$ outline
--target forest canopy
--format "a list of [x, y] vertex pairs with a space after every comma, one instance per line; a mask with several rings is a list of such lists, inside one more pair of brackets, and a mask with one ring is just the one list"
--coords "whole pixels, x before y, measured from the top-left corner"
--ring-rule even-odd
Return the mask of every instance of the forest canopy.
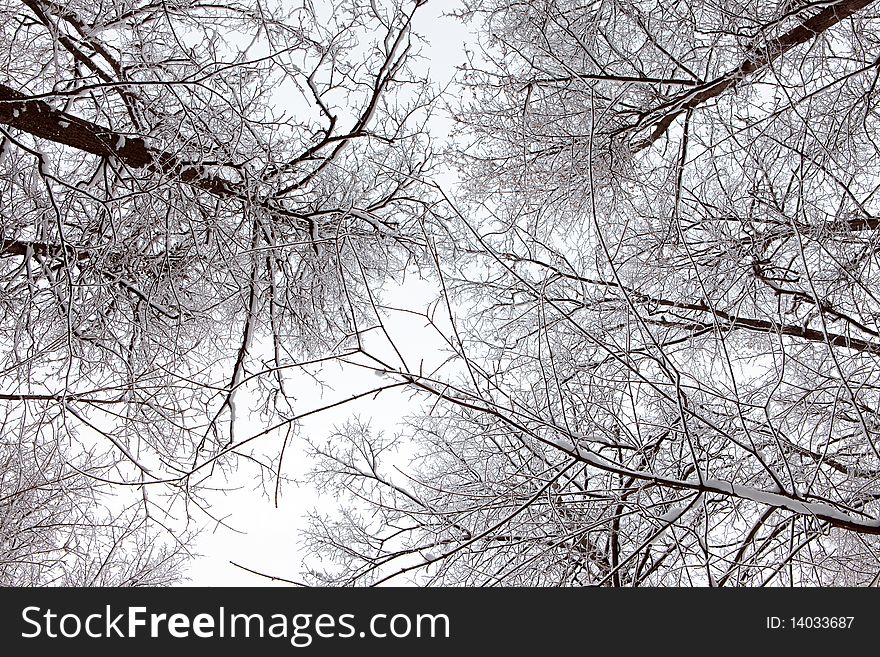
[[[311, 514], [303, 577], [314, 584], [353, 585], [411, 581], [427, 585], [658, 586], [871, 585], [880, 578], [880, 301], [877, 297], [880, 16], [871, 0], [757, 2], [612, 0], [466, 0], [436, 9], [432, 0], [242, 3], [16, 0], [2, 4], [0, 107], [0, 584], [153, 585], [179, 582], [199, 528], [225, 514], [202, 494], [222, 480], [253, 468], [276, 500], [285, 483], [284, 451], [305, 448], [311, 484], [336, 502]], [[394, 431], [376, 431], [337, 401], [304, 409], [294, 377], [339, 365], [380, 375], [357, 399], [401, 393], [419, 401], [419, 412], [391, 418]], [[432, 81], [417, 17], [444, 10], [466, 26], [473, 40], [449, 85]], [[439, 346], [429, 368], [392, 329], [400, 314], [417, 318]], [[429, 285], [431, 298], [394, 308], [385, 300], [412, 275]], [[300, 432], [302, 418], [321, 412], [340, 420], [330, 436]]]

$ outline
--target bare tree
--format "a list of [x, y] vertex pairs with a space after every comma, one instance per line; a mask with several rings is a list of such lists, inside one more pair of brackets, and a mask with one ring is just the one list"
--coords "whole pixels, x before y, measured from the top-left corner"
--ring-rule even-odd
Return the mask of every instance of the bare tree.
[[61, 452], [57, 441], [21, 438], [11, 431], [0, 445], [0, 584], [23, 586], [161, 586], [173, 584], [180, 580], [183, 565], [189, 557], [189, 535], [166, 531], [142, 511], [140, 499], [127, 500], [95, 484], [96, 480], [106, 480], [113, 472], [89, 467], [89, 461], [108, 461], [80, 453], [69, 456]]
[[[316, 481], [352, 500], [342, 516], [315, 515], [309, 545], [335, 553], [336, 565], [312, 574], [322, 583], [375, 583], [407, 575], [425, 583], [483, 585], [872, 585], [880, 575], [880, 302], [877, 298], [879, 22], [871, 0], [791, 3], [611, 0], [606, 2], [473, 0], [462, 14], [482, 34], [482, 50], [461, 73], [460, 138], [454, 150], [466, 183], [454, 209], [454, 239], [435, 242], [442, 306], [424, 314], [449, 341], [453, 373], [405, 370], [398, 379], [428, 394], [429, 412], [395, 440], [375, 436], [362, 424], [348, 425], [326, 446], [316, 444]], [[394, 446], [416, 456], [404, 471]], [[404, 368], [388, 362], [389, 375]]]
[[[237, 435], [238, 393], [247, 388], [264, 410], [265, 423], [284, 429], [297, 422], [283, 373], [310, 358], [324, 358], [358, 348], [351, 328], [372, 314], [369, 286], [416, 254], [423, 240], [418, 224], [425, 207], [416, 184], [426, 171], [430, 147], [422, 132], [429, 101], [423, 81], [409, 69], [415, 4], [358, 0], [316, 3], [152, 1], [10, 0], [0, 5], [0, 60], [5, 74], [0, 86], [0, 308], [0, 406], [3, 410], [3, 583], [173, 581], [171, 560], [119, 547], [125, 542], [146, 551], [174, 503], [184, 504], [183, 527], [168, 527], [170, 535], [187, 536], [187, 519], [201, 506], [197, 485], [217, 467], [234, 467], [241, 456], [247, 460], [250, 436]], [[142, 502], [105, 518], [83, 508], [87, 500], [104, 500], [111, 491], [136, 491]], [[114, 566], [93, 567], [99, 543]], [[44, 516], [53, 518], [37, 537], [28, 523]], [[267, 473], [280, 469], [280, 459], [256, 462]]]

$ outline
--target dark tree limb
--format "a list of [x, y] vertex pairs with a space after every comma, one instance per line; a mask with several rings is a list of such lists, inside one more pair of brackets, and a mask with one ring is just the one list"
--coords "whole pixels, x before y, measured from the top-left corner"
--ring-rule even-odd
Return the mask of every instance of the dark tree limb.
[[765, 41], [751, 48], [746, 57], [738, 67], [696, 88], [680, 94], [649, 112], [633, 128], [639, 130], [652, 124], [654, 128], [649, 136], [633, 145], [633, 151], [639, 151], [649, 146], [662, 136], [679, 115], [719, 96], [748, 76], [765, 67], [792, 49], [809, 41], [871, 4], [875, 0], [841, 0], [832, 4], [779, 37]]

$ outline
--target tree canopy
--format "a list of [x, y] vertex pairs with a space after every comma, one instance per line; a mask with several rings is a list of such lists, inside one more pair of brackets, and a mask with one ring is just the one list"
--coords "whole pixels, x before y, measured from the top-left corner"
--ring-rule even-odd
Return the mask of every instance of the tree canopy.
[[[342, 504], [313, 513], [306, 546], [324, 562], [307, 573], [314, 582], [352, 585], [401, 580], [448, 585], [865, 585], [877, 582], [880, 518], [880, 302], [877, 296], [880, 17], [872, 0], [753, 2], [625, 0], [467, 0], [451, 8], [476, 41], [450, 86], [439, 89], [428, 80], [413, 24], [426, 2], [346, 0], [313, 3], [114, 2], [19, 0], [3, 4], [0, 50], [7, 76], [0, 83], [0, 406], [2, 410], [0, 571], [10, 583], [172, 583], [200, 518], [213, 516], [199, 489], [247, 461], [280, 486], [288, 441], [308, 442], [313, 483]], [[359, 397], [393, 389], [417, 395], [424, 408], [391, 435], [350, 419], [325, 440], [298, 434], [299, 408], [288, 374], [333, 360], [376, 372], [383, 381]], [[447, 348], [440, 368], [417, 367], [385, 327], [400, 310], [420, 318]], [[391, 311], [382, 297], [413, 269], [435, 286], [435, 302]], [[44, 495], [46, 514], [78, 519], [31, 538], [26, 509]], [[281, 435], [284, 444], [270, 460], [248, 451], [258, 438]], [[22, 570], [22, 553], [45, 542], [51, 555]], [[91, 564], [74, 546], [105, 545], [106, 560]], [[434, 114], [450, 117], [454, 134], [437, 144]], [[81, 510], [94, 499], [104, 500], [110, 523]], [[437, 171], [454, 171], [459, 182], [450, 189], [437, 183]], [[243, 417], [258, 430], [242, 434]]]

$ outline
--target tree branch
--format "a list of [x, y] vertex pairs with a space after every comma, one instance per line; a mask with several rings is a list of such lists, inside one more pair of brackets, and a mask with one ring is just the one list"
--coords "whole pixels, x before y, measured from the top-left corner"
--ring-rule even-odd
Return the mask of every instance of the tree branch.
[[682, 113], [695, 108], [707, 101], [717, 97], [727, 90], [735, 86], [739, 81], [763, 68], [794, 48], [812, 39], [871, 4], [875, 0], [842, 0], [829, 6], [779, 37], [752, 47], [743, 61], [738, 67], [699, 87], [680, 94], [651, 111], [632, 128], [639, 130], [653, 123], [655, 127], [649, 136], [634, 145], [633, 150], [638, 151], [649, 146], [663, 135], [676, 118]]

